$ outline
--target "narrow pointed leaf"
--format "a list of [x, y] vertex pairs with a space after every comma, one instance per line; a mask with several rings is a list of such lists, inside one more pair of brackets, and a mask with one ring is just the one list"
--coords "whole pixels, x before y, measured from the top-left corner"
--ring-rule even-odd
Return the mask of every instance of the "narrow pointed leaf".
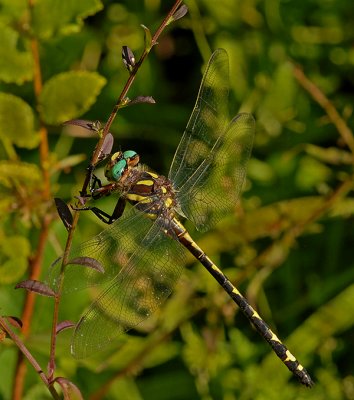
[[129, 102], [129, 105], [144, 103], [150, 104], [154, 104], [156, 103], [153, 97], [151, 96], [138, 96]]
[[66, 229], [69, 230], [71, 227], [73, 222], [73, 218], [69, 208], [65, 202], [59, 198], [54, 198], [55, 202], [59, 217], [60, 217]]
[[56, 335], [64, 330], [74, 327], [75, 325], [76, 324], [71, 321], [68, 320], [62, 321], [57, 325], [56, 330]]
[[139, 96], [131, 100], [129, 98], [125, 98], [120, 104], [119, 108], [123, 108], [129, 106], [137, 104], [145, 103], [150, 104], [154, 104], [156, 103], [153, 97], [151, 96]]
[[87, 158], [86, 154], [76, 154], [64, 158], [58, 161], [55, 165], [53, 169], [57, 170], [55, 171], [67, 170], [79, 164]]
[[187, 6], [183, 4], [182, 6], [178, 8], [178, 9], [172, 16], [168, 23], [170, 23], [179, 19], [183, 18], [188, 12], [188, 8]]
[[19, 283], [15, 286], [15, 289], [23, 288], [29, 291], [31, 291], [41, 295], [51, 297], [55, 297], [55, 292], [49, 287], [44, 283], [39, 281], [33, 280], [26, 280]]
[[92, 121], [79, 119], [76, 119], [72, 120], [64, 121], [62, 125], [66, 126], [69, 125], [79, 126], [85, 129], [92, 131], [96, 131], [96, 132], [102, 128], [100, 121]]
[[21, 319], [17, 317], [13, 316], [4, 316], [9, 323], [14, 327], [20, 329], [21, 329], [23, 324], [22, 323]]
[[83, 400], [83, 398], [81, 393], [77, 386], [65, 378], [61, 377], [57, 377], [54, 381], [59, 384], [63, 392], [64, 398], [64, 400]]
[[135, 58], [134, 54], [131, 49], [127, 46], [123, 46], [122, 49], [122, 59], [124, 64], [129, 72], [132, 72], [134, 68], [135, 64]]
[[114, 141], [113, 135], [110, 133], [108, 133], [105, 138], [100, 150], [100, 152], [98, 156], [98, 158], [100, 161], [106, 158], [107, 158], [108, 155], [110, 155], [113, 147]]
[[73, 264], [85, 266], [96, 270], [101, 273], [103, 273], [105, 272], [104, 268], [101, 263], [97, 260], [93, 258], [89, 257], [78, 257], [71, 260], [69, 260], [68, 265]]
[[152, 46], [152, 38], [151, 31], [145, 25], [141, 24], [141, 25], [144, 30], [144, 37], [145, 49], [148, 53], [151, 50]]

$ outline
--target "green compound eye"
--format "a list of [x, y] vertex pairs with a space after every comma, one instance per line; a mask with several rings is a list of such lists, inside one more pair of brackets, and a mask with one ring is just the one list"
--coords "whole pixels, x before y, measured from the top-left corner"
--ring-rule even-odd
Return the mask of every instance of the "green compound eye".
[[137, 153], [135, 151], [129, 150], [124, 152], [123, 153], [123, 158], [126, 159], [130, 158], [131, 159], [137, 156]]
[[112, 167], [110, 176], [116, 181], [119, 181], [121, 178], [124, 171], [127, 166], [127, 163], [125, 159], [123, 159], [119, 161]]

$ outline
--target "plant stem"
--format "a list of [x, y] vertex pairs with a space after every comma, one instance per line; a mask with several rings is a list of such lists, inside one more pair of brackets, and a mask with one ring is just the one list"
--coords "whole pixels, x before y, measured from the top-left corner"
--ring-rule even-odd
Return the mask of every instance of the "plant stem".
[[[120, 107], [122, 102], [125, 98], [131, 86], [134, 81], [138, 71], [140, 67], [151, 50], [152, 47], [156, 45], [159, 37], [169, 23], [172, 16], [180, 6], [184, 0], [176, 0], [175, 3], [166, 16], [156, 31], [152, 38], [151, 46], [149, 49], [145, 48], [140, 58], [135, 65], [114, 107], [104, 127], [102, 135], [94, 152], [91, 159], [91, 166], [96, 165], [104, 139], [108, 133]], [[91, 175], [88, 170], [81, 194], [82, 193], [86, 193], [89, 183]]]
[[48, 388], [52, 395], [54, 399], [60, 399], [60, 398], [54, 387], [50, 383], [45, 374], [38, 363], [35, 359], [31, 354], [22, 341], [11, 329], [7, 324], [6, 320], [0, 316], [0, 324], [1, 328], [5, 331], [17, 346], [21, 352], [27, 359], [34, 369], [37, 372], [44, 383]]
[[[39, 148], [43, 187], [42, 199], [45, 206], [51, 198], [49, 167], [49, 156], [48, 133], [46, 126], [40, 121], [40, 144]], [[41, 228], [38, 242], [34, 257], [30, 260], [29, 267], [29, 279], [38, 280], [40, 276], [43, 254], [49, 231], [50, 219], [45, 212], [41, 222]], [[26, 365], [23, 353], [18, 352], [13, 385], [12, 394], [13, 400], [18, 400], [22, 399], [26, 370]], [[35, 98], [37, 103], [42, 90], [42, 79], [40, 59], [39, 55], [38, 42], [33, 36], [30, 40], [30, 46], [33, 60], [34, 70], [34, 76], [33, 81]], [[30, 332], [31, 323], [35, 304], [35, 293], [30, 291], [26, 291], [23, 311], [21, 318], [23, 324], [22, 331], [24, 338], [27, 338]], [[31, 23], [31, 13], [33, 6], [33, 0], [28, 0], [29, 14]]]
[[69, 255], [74, 233], [79, 217], [79, 210], [74, 212], [72, 227], [70, 228], [62, 261], [61, 269], [60, 274], [58, 280], [58, 289], [55, 298], [52, 326], [51, 335], [50, 353], [49, 368], [49, 379], [52, 380], [54, 376], [55, 368], [55, 360], [56, 338], [57, 336], [56, 331], [59, 315], [59, 309], [62, 292], [64, 283], [65, 267], [68, 261]]
[[[170, 21], [172, 15], [174, 14], [181, 4], [183, 0], [177, 0], [167, 15], [162, 22], [152, 38], [151, 47], [148, 49], [145, 48], [139, 60], [136, 64], [127, 81], [105, 125], [102, 135], [99, 140], [91, 159], [87, 174], [80, 193], [85, 194], [91, 178], [91, 167], [97, 164], [102, 145], [114, 119], [134, 80], [140, 67], [153, 46], [157, 44], [157, 40]], [[78, 222], [80, 211], [75, 211], [74, 213], [72, 226], [70, 227], [62, 262], [60, 274], [58, 278], [58, 287], [54, 307], [52, 326], [50, 351], [49, 372], [49, 381], [53, 380], [55, 368], [56, 329], [58, 322], [60, 301], [62, 294], [64, 282], [65, 270], [68, 260], [72, 243], [74, 231]]]
[[[352, 154], [354, 154], [354, 138], [353, 133], [345, 121], [340, 115], [339, 113], [331, 102], [319, 88], [311, 81], [307, 78], [302, 69], [298, 66], [294, 64], [294, 68], [293, 72], [295, 77], [300, 84], [326, 112], [330, 120], [336, 127], [340, 135], [351, 151]], [[354, 157], [353, 162], [354, 164]]]

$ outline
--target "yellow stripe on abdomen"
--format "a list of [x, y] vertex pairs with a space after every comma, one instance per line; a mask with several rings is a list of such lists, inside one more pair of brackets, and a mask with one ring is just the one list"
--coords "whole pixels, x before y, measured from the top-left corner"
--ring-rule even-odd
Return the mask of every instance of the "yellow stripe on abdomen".
[[129, 192], [126, 196], [127, 200], [133, 202], [150, 203], [152, 202], [152, 199], [146, 196], [130, 193]]

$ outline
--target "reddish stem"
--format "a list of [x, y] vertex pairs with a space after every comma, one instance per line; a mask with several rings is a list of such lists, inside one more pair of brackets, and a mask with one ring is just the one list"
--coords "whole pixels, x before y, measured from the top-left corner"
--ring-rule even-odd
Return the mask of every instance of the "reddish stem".
[[[152, 47], [156, 44], [158, 38], [169, 23], [173, 14], [174, 14], [181, 4], [183, 0], [177, 0], [157, 30], [152, 39], [151, 48], [145, 49], [130, 75], [113, 109], [103, 130], [102, 136], [99, 140], [92, 157], [90, 167], [96, 164], [101, 151], [101, 147], [113, 121], [134, 80], [139, 69]], [[58, 288], [54, 307], [52, 327], [49, 368], [49, 381], [53, 379], [55, 368], [56, 333], [57, 323], [58, 325], [59, 308], [64, 282], [65, 270], [69, 257], [73, 236], [79, 217], [79, 211], [75, 211], [73, 218], [73, 222], [70, 228], [62, 261], [61, 271], [58, 280]], [[85, 194], [91, 178], [91, 169], [89, 168], [80, 193]]]
[[0, 316], [0, 327], [4, 330], [17, 346], [21, 352], [27, 359], [34, 369], [39, 375], [41, 379], [48, 388], [52, 395], [54, 399], [60, 399], [60, 398], [54, 387], [50, 383], [42, 369], [38, 363], [26, 347], [22, 341], [11, 329], [7, 324], [5, 319]]
[[[47, 129], [41, 121], [40, 132], [40, 144], [39, 148], [43, 187], [42, 198], [45, 207], [51, 197], [49, 167], [49, 157], [48, 134]], [[48, 215], [44, 215], [42, 220], [39, 240], [35, 254], [29, 264], [29, 279], [35, 280], [39, 280], [41, 272], [41, 268], [44, 250], [48, 235], [50, 222]], [[22, 400], [24, 382], [27, 369], [23, 353], [19, 352], [16, 364], [12, 396], [13, 400]], [[36, 38], [31, 38], [30, 43], [33, 60], [34, 70], [34, 91], [37, 102], [42, 90], [42, 78], [38, 44]], [[23, 328], [22, 330], [24, 338], [29, 337], [31, 323], [35, 304], [35, 293], [30, 291], [26, 291], [24, 306], [22, 317]], [[29, 9], [32, 10], [33, 4], [33, 0], [28, 0]]]
[[[140, 58], [134, 67], [113, 109], [104, 127], [102, 135], [94, 152], [91, 159], [91, 166], [97, 164], [102, 145], [106, 136], [109, 132], [111, 126], [124, 99], [125, 99], [128, 92], [131, 86], [134, 81], [138, 71], [143, 62], [149, 53], [152, 47], [156, 45], [159, 37], [163, 31], [169, 23], [173, 15], [182, 4], [183, 0], [177, 0], [156, 31], [152, 38], [151, 47], [148, 49], [145, 48]], [[81, 193], [86, 193], [87, 188], [91, 177], [90, 173], [88, 171]]]

